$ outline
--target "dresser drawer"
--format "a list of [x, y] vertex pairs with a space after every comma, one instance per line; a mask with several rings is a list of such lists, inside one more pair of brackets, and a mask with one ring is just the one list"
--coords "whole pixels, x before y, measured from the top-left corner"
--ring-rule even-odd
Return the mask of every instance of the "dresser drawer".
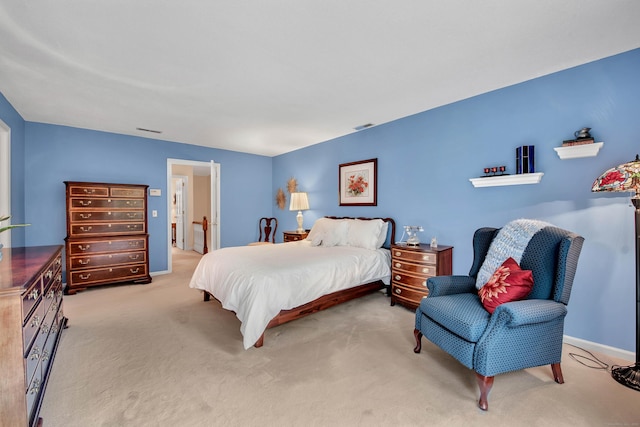
[[138, 222], [136, 223], [94, 223], [72, 224], [70, 230], [72, 236], [79, 236], [111, 234], [121, 234], [144, 233], [146, 232], [144, 222]]
[[425, 277], [412, 275], [400, 272], [394, 271], [392, 274], [392, 281], [409, 287], [420, 289], [426, 289], [427, 278]]
[[76, 211], [71, 212], [71, 221], [77, 223], [102, 221], [109, 222], [121, 221], [130, 222], [144, 221], [145, 215], [144, 211], [94, 211], [90, 212]]
[[406, 249], [402, 249], [394, 248], [392, 254], [395, 259], [404, 260], [408, 260], [414, 262], [432, 264], [436, 265], [437, 259], [437, 253], [428, 253], [417, 251], [413, 251]]
[[36, 280], [31, 285], [27, 290], [22, 296], [22, 302], [23, 324], [26, 324], [27, 320], [32, 312], [36, 306], [40, 301], [42, 293], [42, 279], [41, 277]]
[[121, 251], [125, 251], [146, 250], [146, 238], [139, 238], [102, 239], [90, 240], [84, 240], [81, 242], [68, 242], [68, 254], [72, 256], [77, 255]]
[[394, 271], [399, 270], [416, 273], [423, 276], [427, 277], [436, 276], [436, 265], [427, 265], [415, 264], [399, 260], [394, 258], [393, 261], [392, 268]]
[[97, 198], [72, 198], [70, 201], [70, 207], [73, 209], [144, 209], [145, 204], [143, 199], [115, 199], [107, 198], [103, 199]]
[[146, 188], [142, 187], [119, 187], [115, 186], [110, 188], [110, 193], [111, 197], [121, 197], [140, 198], [144, 198], [146, 194]]
[[82, 269], [116, 265], [125, 264], [145, 262], [146, 260], [146, 251], [137, 251], [135, 252], [126, 252], [110, 254], [91, 255], [83, 256], [75, 256], [71, 258], [71, 267], [74, 269]]
[[93, 186], [73, 185], [68, 186], [68, 191], [69, 195], [74, 196], [80, 196], [103, 197], [109, 197], [109, 190], [107, 186]]
[[421, 299], [428, 296], [428, 288], [423, 291], [414, 288], [410, 288], [394, 284], [392, 288], [392, 298], [399, 299], [403, 299], [403, 303], [408, 303], [415, 306], [419, 305]]
[[39, 303], [35, 308], [30, 316], [27, 321], [22, 330], [23, 334], [23, 354], [27, 355], [33, 342], [36, 337], [42, 323], [43, 323], [45, 316], [44, 308], [43, 304]]
[[127, 266], [106, 268], [91, 269], [72, 272], [70, 276], [71, 278], [70, 286], [78, 286], [89, 285], [98, 283], [113, 282], [125, 280], [133, 280], [137, 278], [143, 278], [147, 276], [147, 268], [146, 264], [136, 264]]

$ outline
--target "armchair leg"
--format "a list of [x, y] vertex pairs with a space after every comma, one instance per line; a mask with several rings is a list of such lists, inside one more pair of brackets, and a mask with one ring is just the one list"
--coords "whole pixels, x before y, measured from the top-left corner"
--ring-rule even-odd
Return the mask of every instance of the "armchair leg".
[[494, 381], [494, 377], [492, 376], [489, 377], [476, 373], [476, 377], [477, 381], [480, 391], [480, 397], [478, 405], [480, 409], [484, 410], [484, 411], [488, 410], [488, 396], [491, 389]]
[[421, 339], [423, 335], [418, 329], [414, 329], [414, 336], [416, 341], [416, 345], [414, 349], [414, 353], [420, 353], [421, 349]]
[[560, 363], [553, 363], [555, 364], [551, 364], [551, 366], [555, 382], [559, 384], [563, 384], [564, 383], [563, 376], [561, 368]]

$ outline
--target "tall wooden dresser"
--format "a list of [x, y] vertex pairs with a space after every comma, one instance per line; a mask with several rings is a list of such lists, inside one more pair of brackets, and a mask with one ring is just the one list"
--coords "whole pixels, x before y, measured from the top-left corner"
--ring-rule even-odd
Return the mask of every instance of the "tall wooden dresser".
[[62, 245], [2, 249], [3, 258], [0, 262], [0, 343], [0, 426], [36, 426], [39, 421], [39, 411], [60, 338], [67, 321], [63, 311], [62, 268]]
[[417, 246], [397, 245], [391, 245], [392, 261], [391, 306], [397, 302], [413, 310], [417, 308], [422, 298], [428, 296], [428, 290], [426, 283], [429, 277], [452, 274], [452, 246], [439, 245], [435, 248], [431, 248], [430, 245], [421, 244]]
[[147, 204], [147, 185], [138, 185], [80, 182], [66, 182], [67, 229], [66, 246], [66, 293], [71, 294], [91, 286], [128, 282], [143, 283], [150, 283], [148, 251]]

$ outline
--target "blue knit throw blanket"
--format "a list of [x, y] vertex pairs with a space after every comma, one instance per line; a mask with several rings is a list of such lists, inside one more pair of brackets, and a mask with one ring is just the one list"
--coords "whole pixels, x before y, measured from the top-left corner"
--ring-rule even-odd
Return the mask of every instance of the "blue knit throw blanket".
[[505, 260], [511, 257], [520, 265], [522, 255], [530, 240], [537, 232], [551, 224], [539, 220], [521, 219], [517, 219], [506, 224], [498, 233], [490, 245], [487, 255], [478, 273], [476, 283], [476, 288], [479, 289], [486, 284], [498, 267], [500, 267]]

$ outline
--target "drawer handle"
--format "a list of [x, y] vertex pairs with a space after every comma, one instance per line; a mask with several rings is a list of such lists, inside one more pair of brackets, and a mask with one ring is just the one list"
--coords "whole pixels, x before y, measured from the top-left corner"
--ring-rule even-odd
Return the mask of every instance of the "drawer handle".
[[85, 274], [87, 275], [80, 274], [79, 277], [83, 280], [87, 280], [92, 275], [89, 273]]
[[50, 312], [54, 312], [57, 311], [58, 305], [59, 304], [54, 302], [50, 307], [49, 310]]
[[47, 335], [49, 333], [49, 329], [50, 329], [48, 324], [44, 323], [43, 324], [40, 330], [43, 335]]
[[395, 280], [401, 280], [401, 276], [400, 275], [396, 275], [394, 276]]
[[90, 245], [78, 245], [78, 247], [81, 251], [85, 251], [89, 249], [90, 247]]
[[426, 261], [427, 260], [429, 259], [429, 255], [423, 255], [422, 259]]
[[47, 299], [51, 299], [55, 298], [55, 291], [53, 290], [49, 290], [49, 292], [48, 292], [46, 297]]
[[95, 194], [95, 189], [90, 189], [84, 188], [83, 190], [85, 194]]
[[135, 260], [139, 259], [139, 254], [135, 254], [137, 255], [129, 255], [129, 257], [131, 260]]
[[29, 389], [29, 394], [33, 395], [37, 395], [39, 391], [40, 387], [40, 380], [36, 379], [35, 379]]
[[79, 264], [84, 265], [86, 265], [90, 263], [90, 259], [80, 259], [78, 260]]
[[131, 268], [130, 271], [132, 274], [136, 274], [138, 273], [140, 269], [138, 268], [134, 268], [136, 269]]
[[130, 241], [129, 244], [131, 246], [139, 246], [140, 242], [138, 241]]
[[41, 320], [38, 315], [35, 315], [32, 320], [31, 323], [31, 327], [38, 327], [40, 324]]
[[127, 225], [127, 229], [134, 229], [134, 230], [138, 228], [138, 225], [136, 224], [132, 225]]
[[45, 350], [42, 355], [42, 360], [43, 362], [47, 362], [49, 359], [50, 354], [49, 353], [47, 350]]
[[397, 268], [401, 268], [402, 267], [402, 263], [395, 263], [395, 267]]
[[34, 300], [38, 298], [39, 292], [37, 289], [33, 289], [30, 293], [29, 292], [28, 299], [32, 299]]
[[57, 258], [55, 262], [56, 265], [59, 266], [61, 265], [61, 258]]
[[80, 213], [80, 217], [83, 219], [87, 219], [91, 218], [91, 213], [86, 214], [82, 213]]
[[402, 292], [402, 290], [398, 288], [396, 288], [395, 291], [396, 294], [401, 294]]
[[88, 201], [80, 200], [79, 203], [82, 206], [89, 206], [93, 203], [92, 202], [91, 200]]
[[427, 282], [425, 281], [421, 283], [423, 284], [422, 285], [425, 287], [427, 286]]
[[58, 325], [57, 323], [53, 325], [51, 329], [51, 333], [53, 334], [57, 334], [59, 329], [59, 323]]
[[429, 272], [429, 268], [423, 268], [422, 271], [423, 273], [427, 273]]
[[49, 270], [45, 273], [45, 278], [47, 279], [51, 279], [53, 276], [53, 271]]
[[403, 254], [402, 253], [398, 251], [399, 252], [395, 252], [395, 256], [399, 257]]
[[135, 213], [127, 213], [127, 216], [130, 218], [136, 218], [137, 216], [137, 214]]
[[93, 227], [89, 226], [85, 228], [84, 226], [80, 226], [80, 230], [86, 232], [90, 231], [92, 228]]
[[40, 348], [36, 346], [35, 345], [29, 357], [30, 360], [38, 360], [40, 357]]

